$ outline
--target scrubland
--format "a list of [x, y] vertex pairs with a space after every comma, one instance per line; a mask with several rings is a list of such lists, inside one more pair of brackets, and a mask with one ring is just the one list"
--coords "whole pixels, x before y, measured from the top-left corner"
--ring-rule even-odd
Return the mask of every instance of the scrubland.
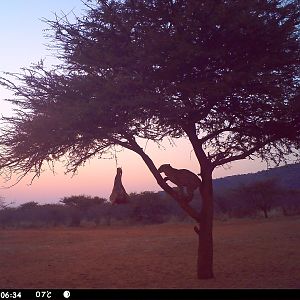
[[112, 226], [93, 228], [16, 229], [0, 230], [0, 288], [300, 288], [300, 217], [279, 217], [267, 219], [248, 219], [216, 221], [214, 228], [214, 260], [215, 280], [196, 280], [197, 238], [192, 224], [170, 224], [135, 226]]

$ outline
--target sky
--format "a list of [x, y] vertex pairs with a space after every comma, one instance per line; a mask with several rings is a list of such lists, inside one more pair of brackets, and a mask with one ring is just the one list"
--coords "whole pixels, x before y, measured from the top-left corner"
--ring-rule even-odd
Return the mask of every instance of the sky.
[[[49, 66], [56, 62], [52, 52], [48, 50], [46, 45], [50, 42], [45, 36], [45, 31], [48, 27], [41, 19], [54, 19], [54, 13], [61, 14], [61, 12], [68, 13], [72, 11], [78, 16], [84, 13], [85, 8], [80, 0], [1, 0], [0, 5], [0, 35], [1, 39], [0, 56], [0, 76], [3, 76], [3, 72], [19, 72], [21, 67], [27, 67], [43, 58]], [[99, 159], [95, 158], [87, 163], [84, 167], [80, 168], [78, 173], [74, 176], [64, 173], [63, 164], [56, 164], [54, 175], [50, 170], [45, 170], [40, 177], [31, 182], [32, 175], [25, 178], [15, 186], [8, 188], [14, 181], [6, 182], [0, 177], [0, 195], [7, 203], [13, 202], [17, 205], [30, 201], [35, 201], [41, 204], [48, 203], [57, 203], [62, 198], [66, 196], [83, 194], [108, 198], [111, 192], [116, 171], [116, 163], [114, 159]], [[146, 147], [146, 152], [153, 160], [157, 167], [164, 163], [169, 163], [176, 168], [185, 168], [199, 174], [198, 164], [187, 139], [174, 140], [175, 145], [170, 145], [169, 141], [164, 141], [160, 147], [153, 143], [142, 143], [142, 147]], [[135, 153], [117, 148], [118, 152], [117, 156], [118, 164], [123, 170], [123, 184], [128, 192], [158, 191], [160, 188], [140, 157]], [[258, 160], [246, 160], [235, 162], [229, 166], [217, 168], [214, 172], [214, 178], [238, 174], [251, 173], [266, 169], [268, 165]], [[6, 116], [12, 115], [12, 105], [3, 100], [12, 96], [9, 91], [0, 86], [0, 114]]]

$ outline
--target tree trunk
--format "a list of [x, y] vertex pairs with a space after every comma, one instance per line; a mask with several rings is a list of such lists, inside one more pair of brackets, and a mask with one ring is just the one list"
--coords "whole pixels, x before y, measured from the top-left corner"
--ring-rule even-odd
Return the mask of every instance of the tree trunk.
[[198, 242], [199, 240], [198, 250], [197, 271], [198, 279], [209, 279], [214, 278], [213, 269], [213, 238], [212, 234], [213, 224], [213, 200], [212, 179], [211, 175], [206, 178], [204, 176], [201, 194], [202, 196], [202, 201], [201, 216], [199, 224], [199, 227], [195, 227], [195, 230], [198, 235]]
[[283, 204], [282, 207], [281, 205], [282, 211], [284, 216], [288, 216], [288, 214], [287, 210]]
[[[202, 204], [201, 213], [200, 213], [183, 200], [179, 198], [177, 193], [169, 186], [166, 183], [159, 173], [152, 160], [134, 140], [130, 140], [130, 147], [127, 146], [128, 149], [133, 151], [140, 155], [159, 184], [167, 193], [173, 197], [186, 212], [189, 215], [199, 224], [199, 229], [196, 225], [194, 229], [198, 236], [199, 241], [198, 254], [197, 273], [199, 279], [210, 279], [214, 277], [213, 272], [213, 240], [212, 236], [213, 218], [213, 199], [212, 176], [213, 169], [210, 163], [206, 158], [205, 161], [201, 166], [202, 187], [199, 189], [202, 197]], [[200, 156], [204, 154], [203, 149], [201, 154]], [[197, 151], [194, 152], [198, 155]]]
[[265, 207], [263, 210], [264, 214], [264, 217], [267, 218], [268, 218], [268, 211]]
[[214, 278], [213, 269], [213, 247], [212, 230], [201, 224], [200, 223], [200, 228], [198, 232], [198, 243], [199, 241], [198, 248], [197, 270], [197, 273], [198, 279], [209, 279]]

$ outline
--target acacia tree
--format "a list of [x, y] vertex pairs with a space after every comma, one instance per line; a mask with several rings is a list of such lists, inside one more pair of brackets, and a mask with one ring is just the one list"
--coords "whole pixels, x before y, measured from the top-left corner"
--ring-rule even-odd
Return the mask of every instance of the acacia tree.
[[287, 194], [288, 191], [283, 188], [280, 184], [277, 179], [273, 178], [269, 178], [264, 180], [256, 181], [246, 185], [243, 185], [235, 189], [234, 191], [238, 196], [242, 197], [247, 201], [254, 207], [261, 210], [264, 214], [265, 218], [268, 218], [268, 213], [272, 208], [280, 196]]
[[[4, 173], [17, 172], [21, 176], [33, 172], [35, 176], [39, 175], [45, 162], [50, 162], [66, 157], [66, 171], [74, 171], [86, 161], [95, 156], [101, 157], [110, 151], [114, 145], [119, 145], [136, 153], [142, 158], [162, 189], [172, 196], [179, 204], [198, 224], [194, 229], [199, 239], [197, 272], [199, 278], [213, 278], [213, 196], [212, 175], [215, 168], [233, 161], [256, 156], [268, 161], [281, 162], [299, 149], [300, 124], [299, 109], [299, 1], [261, 0], [245, 1], [225, 0], [221, 1], [201, 0], [133, 0], [115, 1], [86, 1], [87, 10], [85, 15], [72, 22], [63, 17], [46, 21], [50, 27], [51, 44], [62, 63], [50, 71], [40, 63], [11, 78], [2, 79], [2, 84], [14, 91], [17, 98], [9, 100], [20, 108], [13, 117], [3, 118], [3, 126], [0, 141], [0, 167]], [[155, 164], [139, 144], [142, 138], [159, 142], [165, 137], [176, 138], [185, 137], [189, 139], [199, 163], [202, 181], [202, 207], [200, 212], [186, 203], [184, 197], [167, 185], [159, 173]]]
[[7, 208], [8, 207], [13, 204], [14, 204], [14, 202], [6, 203], [4, 197], [0, 196], [0, 210], [3, 209]]
[[0, 209], [4, 209], [7, 205], [5, 203], [4, 198], [0, 196]]

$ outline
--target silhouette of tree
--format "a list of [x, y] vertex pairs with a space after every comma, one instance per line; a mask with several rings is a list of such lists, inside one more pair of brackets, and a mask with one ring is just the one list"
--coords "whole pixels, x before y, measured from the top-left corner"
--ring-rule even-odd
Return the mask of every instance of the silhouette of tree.
[[82, 195], [75, 195], [71, 196], [65, 197], [59, 201], [68, 207], [71, 215], [71, 225], [74, 226], [79, 226], [83, 218], [87, 213], [88, 210], [94, 208], [94, 209], [103, 204], [106, 200], [107, 199], [96, 197], [94, 197]]
[[2, 209], [6, 207], [6, 205], [3, 197], [0, 196], [0, 209]]
[[39, 205], [38, 203], [34, 201], [32, 201], [24, 203], [19, 206], [20, 209], [30, 209], [38, 207]]
[[93, 206], [95, 206], [103, 204], [106, 200], [107, 199], [96, 197], [94, 197], [82, 195], [75, 195], [71, 196], [65, 197], [64, 198], [60, 200], [60, 202], [70, 207], [74, 207], [79, 209], [82, 210], [86, 210]]
[[130, 194], [129, 197], [130, 201], [133, 205], [133, 209], [132, 216], [134, 220], [138, 222], [149, 223], [163, 223], [166, 219], [167, 214], [168, 212], [168, 208], [164, 202], [167, 202], [162, 199], [161, 194], [150, 191], [145, 191], [138, 194], [134, 193]]
[[287, 191], [279, 184], [278, 180], [273, 178], [268, 179], [254, 182], [247, 185], [243, 185], [236, 189], [235, 188], [235, 193], [241, 197], [254, 207], [261, 210], [264, 214], [265, 218], [268, 218], [268, 213], [276, 203], [280, 196], [284, 195]]
[[291, 188], [293, 189], [285, 189], [282, 193], [280, 198], [278, 202], [278, 204], [281, 208], [284, 216], [286, 216], [300, 213], [300, 189], [295, 189]]
[[[45, 164], [66, 156], [66, 170], [74, 172], [90, 158], [107, 156], [116, 144], [135, 152], [141, 157], [159, 184], [199, 225], [195, 230], [199, 237], [198, 260], [198, 278], [213, 278], [213, 247], [212, 238], [213, 216], [213, 197], [212, 174], [216, 167], [248, 157], [258, 157], [278, 164], [291, 154], [298, 155], [300, 126], [299, 83], [299, 10], [299, 1], [261, 0], [246, 1], [168, 0], [151, 1], [135, 0], [113, 1], [86, 1], [87, 8], [86, 15], [71, 23], [66, 16], [47, 21], [51, 29], [50, 37], [55, 51], [63, 63], [49, 71], [41, 62], [17, 74], [2, 79], [2, 84], [15, 92], [16, 98], [10, 101], [19, 107], [14, 116], [1, 119], [4, 124], [0, 140], [0, 166], [3, 173], [16, 172], [22, 177], [29, 173], [39, 176]], [[154, 163], [139, 144], [141, 138], [160, 142], [165, 137], [176, 138], [187, 137], [191, 143], [201, 169], [202, 189], [202, 208], [200, 212], [185, 202], [183, 197], [164, 182]]]
[[1, 196], [0, 197], [0, 209], [4, 209], [8, 207], [13, 204], [15, 203], [13, 202], [7, 203], [5, 202], [5, 198]]

